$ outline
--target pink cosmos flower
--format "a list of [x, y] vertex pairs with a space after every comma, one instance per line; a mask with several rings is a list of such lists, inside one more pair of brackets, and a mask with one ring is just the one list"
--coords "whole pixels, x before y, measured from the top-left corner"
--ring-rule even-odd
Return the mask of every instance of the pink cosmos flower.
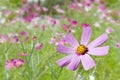
[[58, 4], [52, 7], [55, 9], [58, 13], [60, 13], [64, 14], [66, 12], [64, 10], [60, 8]]
[[5, 67], [10, 70], [10, 68], [11, 70], [14, 66], [11, 60], [7, 60], [6, 63]]
[[47, 26], [44, 24], [41, 26], [42, 31], [45, 31]]
[[120, 48], [120, 43], [116, 43], [115, 46], [116, 48]]
[[37, 43], [35, 46], [35, 48], [38, 52], [43, 46], [43, 44], [42, 43]]
[[76, 20], [72, 20], [71, 23], [72, 26], [76, 27], [78, 23]]
[[70, 32], [70, 26], [66, 24], [63, 24], [62, 27], [63, 30], [69, 32]]
[[21, 31], [20, 34], [21, 37], [25, 39], [22, 41], [28, 41], [29, 37], [29, 33], [26, 31]]
[[14, 67], [16, 67], [18, 68], [24, 65], [24, 60], [22, 59], [13, 59], [13, 62], [12, 60]]
[[100, 28], [100, 23], [99, 22], [95, 22], [94, 25], [96, 27]]
[[37, 40], [37, 36], [33, 36], [32, 39], [33, 40]]
[[22, 56], [26, 57], [30, 55], [27, 53], [18, 53], [17, 56]]
[[24, 60], [22, 59], [11, 59], [6, 61], [6, 65], [5, 65], [7, 69], [13, 69], [11, 68], [18, 67], [16, 68], [23, 66], [24, 64]]
[[85, 70], [89, 70], [90, 69], [96, 65], [94, 60], [90, 57], [90, 55], [101, 56], [106, 55], [108, 53], [109, 47], [110, 46], [102, 46], [102, 47], [100, 46], [108, 40], [108, 38], [107, 34], [103, 34], [93, 41], [94, 42], [89, 43], [90, 38], [92, 34], [92, 30], [90, 26], [87, 24], [83, 24], [82, 27], [83, 30], [81, 38], [80, 45], [78, 42], [70, 32], [65, 38], [65, 41], [72, 47], [68, 47], [60, 44], [58, 45], [57, 46], [57, 51], [64, 54], [65, 54], [69, 55], [57, 61], [57, 64], [62, 67], [67, 66], [65, 65], [69, 65], [67, 67], [68, 70], [76, 70], [78, 67], [80, 63], [81, 62], [83, 66], [83, 67]]
[[10, 41], [14, 44], [16, 44], [20, 41], [19, 40], [18, 36], [13, 36], [12, 40]]
[[68, 5], [68, 8], [71, 9], [76, 9], [77, 7], [76, 3], [72, 3]]
[[[64, 34], [60, 33], [56, 33], [51, 39], [49, 43], [49, 44], [53, 44], [58, 45], [59, 44], [64, 45], [66, 41], [64, 39], [65, 35], [64, 37]], [[61, 40], [61, 38], [62, 38], [62, 39]]]
[[0, 44], [4, 43], [9, 41], [9, 39], [8, 35], [0, 34]]
[[109, 34], [113, 32], [114, 31], [113, 28], [109, 27], [106, 28], [106, 33]]

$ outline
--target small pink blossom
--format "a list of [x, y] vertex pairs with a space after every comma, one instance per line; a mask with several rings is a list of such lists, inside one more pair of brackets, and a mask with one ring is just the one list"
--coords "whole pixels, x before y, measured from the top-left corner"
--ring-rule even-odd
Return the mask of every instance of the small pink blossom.
[[90, 25], [85, 23], [81, 25], [82, 27], [87, 28], [85, 27], [90, 27]]
[[53, 8], [59, 13], [60, 13], [64, 14], [65, 12], [66, 11], [62, 9], [58, 6], [60, 5], [55, 5]]
[[22, 59], [14, 59], [12, 60], [14, 67], [16, 67], [18, 68], [24, 65], [24, 60]]
[[51, 19], [50, 21], [53, 26], [57, 25], [58, 23], [58, 21], [54, 19]]
[[76, 3], [72, 3], [70, 4], [69, 4], [68, 8], [71, 9], [76, 9], [77, 7]]
[[99, 22], [95, 22], [94, 25], [96, 27], [100, 28], [100, 23]]
[[28, 41], [29, 37], [29, 33], [26, 31], [22, 31], [21, 30], [20, 35], [23, 39], [23, 41]]
[[44, 23], [41, 27], [43, 32], [44, 31], [46, 30], [46, 25]]
[[113, 32], [114, 31], [113, 28], [109, 27], [106, 28], [106, 33], [109, 34]]
[[14, 66], [11, 60], [7, 60], [6, 63], [5, 67], [8, 69], [12, 69]]
[[43, 46], [43, 44], [42, 43], [37, 43], [35, 46], [35, 48], [38, 52]]
[[116, 48], [120, 48], [120, 43], [116, 43], [115, 46]]
[[14, 36], [11, 41], [13, 44], [17, 44], [19, 42], [19, 38], [16, 36]]
[[1, 34], [0, 37], [0, 43], [4, 43], [9, 41], [10, 40], [8, 36], [9, 35], [5, 35]]
[[62, 26], [63, 30], [69, 32], [70, 30], [70, 26], [66, 24], [63, 24]]
[[24, 60], [22, 59], [11, 59], [6, 61], [6, 65], [5, 65], [7, 69], [11, 69], [15, 67], [19, 68], [20, 67], [24, 65]]
[[16, 55], [21, 56], [26, 56], [26, 57], [30, 55], [26, 53], [20, 53]]
[[76, 27], [78, 23], [76, 20], [72, 20], [71, 23], [72, 26]]
[[32, 39], [33, 40], [37, 40], [37, 36], [33, 36]]

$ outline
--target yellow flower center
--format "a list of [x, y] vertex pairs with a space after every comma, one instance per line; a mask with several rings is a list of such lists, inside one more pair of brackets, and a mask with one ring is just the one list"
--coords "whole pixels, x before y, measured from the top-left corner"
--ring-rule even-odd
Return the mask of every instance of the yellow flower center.
[[78, 55], [83, 55], [88, 51], [86, 47], [84, 45], [80, 45], [79, 47], [78, 45], [77, 52]]

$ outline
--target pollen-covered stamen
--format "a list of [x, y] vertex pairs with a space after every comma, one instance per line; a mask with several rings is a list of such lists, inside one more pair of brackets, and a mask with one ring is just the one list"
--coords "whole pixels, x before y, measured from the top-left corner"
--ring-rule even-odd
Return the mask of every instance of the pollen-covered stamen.
[[79, 46], [78, 47], [76, 53], [79, 55], [83, 55], [89, 50], [85, 47], [87, 46], [81, 45]]

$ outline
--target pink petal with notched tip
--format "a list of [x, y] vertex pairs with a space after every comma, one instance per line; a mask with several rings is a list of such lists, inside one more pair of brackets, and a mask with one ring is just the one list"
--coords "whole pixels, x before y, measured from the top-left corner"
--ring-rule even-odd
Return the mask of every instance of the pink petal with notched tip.
[[69, 55], [57, 61], [57, 64], [62, 67], [67, 66], [65, 65], [69, 64], [72, 59], [73, 55]]
[[83, 55], [80, 56], [80, 57], [83, 67], [85, 70], [89, 70], [90, 69], [96, 65], [93, 59], [87, 54]]
[[92, 34], [92, 30], [90, 26], [88, 25], [86, 26], [81, 27], [83, 28], [83, 30], [81, 40], [81, 44], [87, 45], [90, 39]]
[[88, 52], [88, 54], [99, 56], [102, 56], [107, 54], [109, 49], [109, 46], [105, 46], [103, 47], [91, 48]]
[[101, 45], [107, 41], [108, 39], [108, 38], [107, 34], [103, 34], [89, 44], [88, 45], [87, 47], [89, 48], [93, 48]]
[[67, 69], [70, 70], [76, 70], [78, 67], [80, 63], [80, 56], [79, 56], [75, 54], [72, 59], [70, 63], [70, 65], [69, 63]]
[[65, 41], [69, 43], [72, 47], [77, 48], [79, 45], [78, 41], [76, 40], [72, 34], [73, 33], [69, 33], [65, 38]]
[[60, 44], [58, 45], [57, 46], [57, 51], [64, 54], [70, 54], [75, 53], [75, 49], [64, 46]]

